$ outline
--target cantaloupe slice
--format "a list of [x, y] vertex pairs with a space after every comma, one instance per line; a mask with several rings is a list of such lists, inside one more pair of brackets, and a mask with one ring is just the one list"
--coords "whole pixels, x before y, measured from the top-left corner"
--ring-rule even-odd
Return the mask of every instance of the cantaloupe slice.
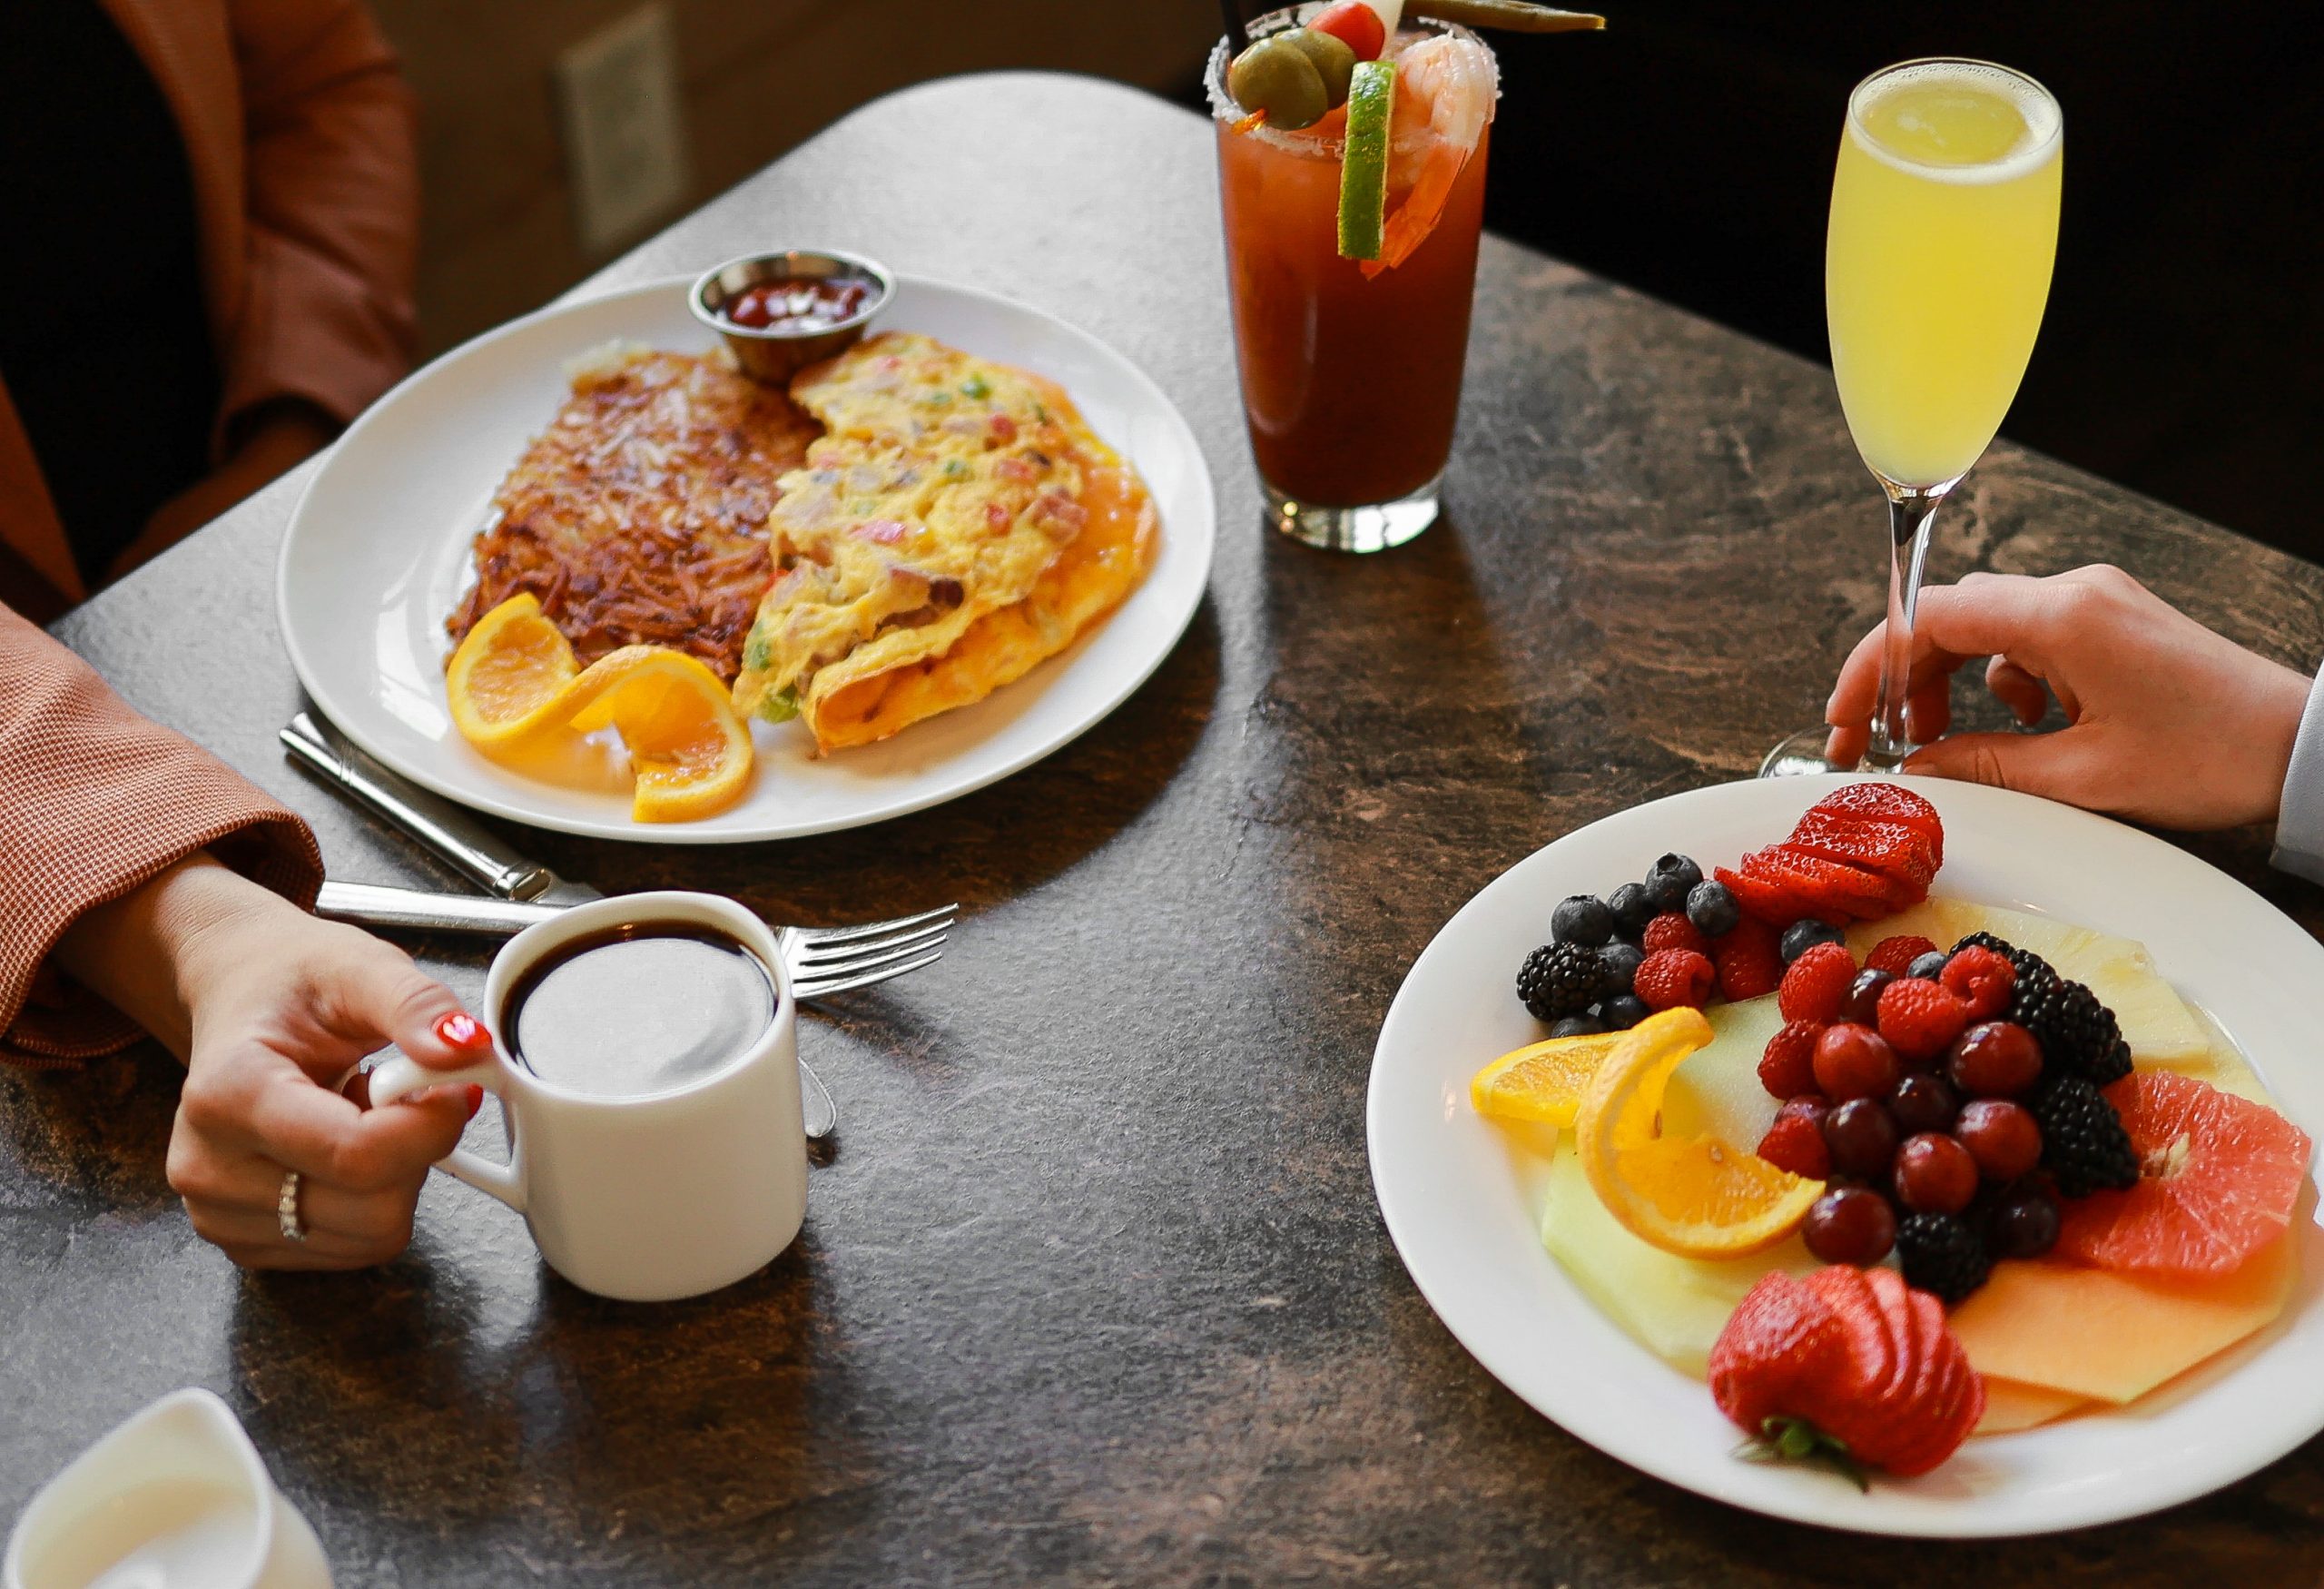
[[1894, 935], [1922, 935], [1945, 949], [1974, 932], [1987, 932], [2047, 960], [2062, 975], [2084, 983], [2116, 1015], [2135, 1058], [2142, 1063], [2177, 1069], [2207, 1060], [2211, 1041], [2183, 999], [2158, 972], [2145, 947], [2137, 942], [2053, 918], [1940, 895], [1897, 914], [1852, 928], [1847, 937], [1851, 950], [1861, 961], [1880, 940]]
[[1974, 1367], [1986, 1375], [2119, 1406], [2125, 1405], [2270, 1323], [2285, 1307], [2297, 1275], [2296, 1232], [2289, 1232], [2224, 1278], [2198, 1284], [2174, 1284], [2049, 1260], [1999, 1263], [1986, 1284], [1953, 1312], [1950, 1323]]
[[2017, 1432], [2051, 1422], [2091, 1405], [2089, 1398], [2067, 1392], [2022, 1383], [1987, 1375], [1984, 1378], [1986, 1399], [1984, 1413], [1972, 1434], [1982, 1436]]
[[1551, 1165], [1542, 1231], [1545, 1247], [1595, 1304], [1647, 1348], [1685, 1373], [1700, 1377], [1706, 1371], [1709, 1354], [1739, 1300], [1763, 1276], [1775, 1268], [1803, 1275], [1821, 1267], [1796, 1235], [1770, 1249], [1728, 1261], [1685, 1258], [1650, 1245], [1620, 1224], [1603, 1206], [1569, 1142]]

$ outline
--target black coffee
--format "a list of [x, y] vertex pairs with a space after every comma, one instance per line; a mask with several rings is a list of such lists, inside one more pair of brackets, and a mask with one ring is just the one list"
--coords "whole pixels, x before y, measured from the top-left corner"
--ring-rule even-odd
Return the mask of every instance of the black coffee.
[[601, 1096], [643, 1096], [678, 1089], [723, 1070], [759, 1041], [774, 1017], [775, 987], [756, 955], [724, 932], [688, 923], [647, 923], [627, 924], [575, 939], [529, 969], [508, 996], [501, 1028], [515, 1058], [534, 1073], [562, 1087]]

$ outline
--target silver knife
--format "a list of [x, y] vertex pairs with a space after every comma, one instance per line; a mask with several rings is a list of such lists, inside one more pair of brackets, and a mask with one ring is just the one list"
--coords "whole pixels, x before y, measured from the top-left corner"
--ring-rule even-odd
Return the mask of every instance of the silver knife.
[[[459, 807], [395, 774], [347, 740], [336, 728], [301, 711], [280, 733], [280, 739], [293, 759], [495, 897], [480, 899], [454, 895], [419, 895], [413, 891], [326, 881], [317, 899], [318, 914], [419, 930], [507, 933], [556, 915], [562, 908], [606, 897], [589, 884], [567, 881], [523, 855]], [[836, 1105], [803, 1058], [799, 1062], [806, 1138], [819, 1142], [836, 1131]]]

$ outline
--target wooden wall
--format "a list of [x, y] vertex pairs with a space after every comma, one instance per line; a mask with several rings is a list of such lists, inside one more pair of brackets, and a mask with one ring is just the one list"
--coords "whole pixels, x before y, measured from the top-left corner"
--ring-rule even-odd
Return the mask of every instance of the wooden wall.
[[[864, 102], [895, 88], [938, 76], [1002, 67], [1039, 67], [1095, 73], [1167, 91], [1194, 79], [1219, 23], [1211, 0], [988, 0], [982, 5], [947, 5], [939, 0], [665, 0], [675, 25], [693, 185], [684, 207], [699, 204]], [[425, 215], [419, 288], [423, 343], [432, 353], [538, 304], [600, 264], [578, 244], [559, 134], [553, 65], [563, 50], [630, 12], [636, 0], [371, 0], [420, 103]]]

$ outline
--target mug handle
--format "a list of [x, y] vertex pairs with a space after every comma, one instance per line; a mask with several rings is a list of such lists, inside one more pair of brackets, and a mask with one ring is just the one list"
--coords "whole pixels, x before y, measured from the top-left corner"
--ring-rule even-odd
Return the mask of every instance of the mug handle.
[[449, 1072], [423, 1067], [400, 1053], [378, 1066], [369, 1074], [369, 1095], [372, 1108], [383, 1108], [431, 1087], [450, 1084], [477, 1084], [496, 1094], [508, 1120], [511, 1146], [509, 1161], [504, 1166], [458, 1147], [434, 1166], [496, 1198], [522, 1213], [527, 1205], [520, 1170], [522, 1147], [515, 1111], [509, 1107], [505, 1071], [496, 1059]]

